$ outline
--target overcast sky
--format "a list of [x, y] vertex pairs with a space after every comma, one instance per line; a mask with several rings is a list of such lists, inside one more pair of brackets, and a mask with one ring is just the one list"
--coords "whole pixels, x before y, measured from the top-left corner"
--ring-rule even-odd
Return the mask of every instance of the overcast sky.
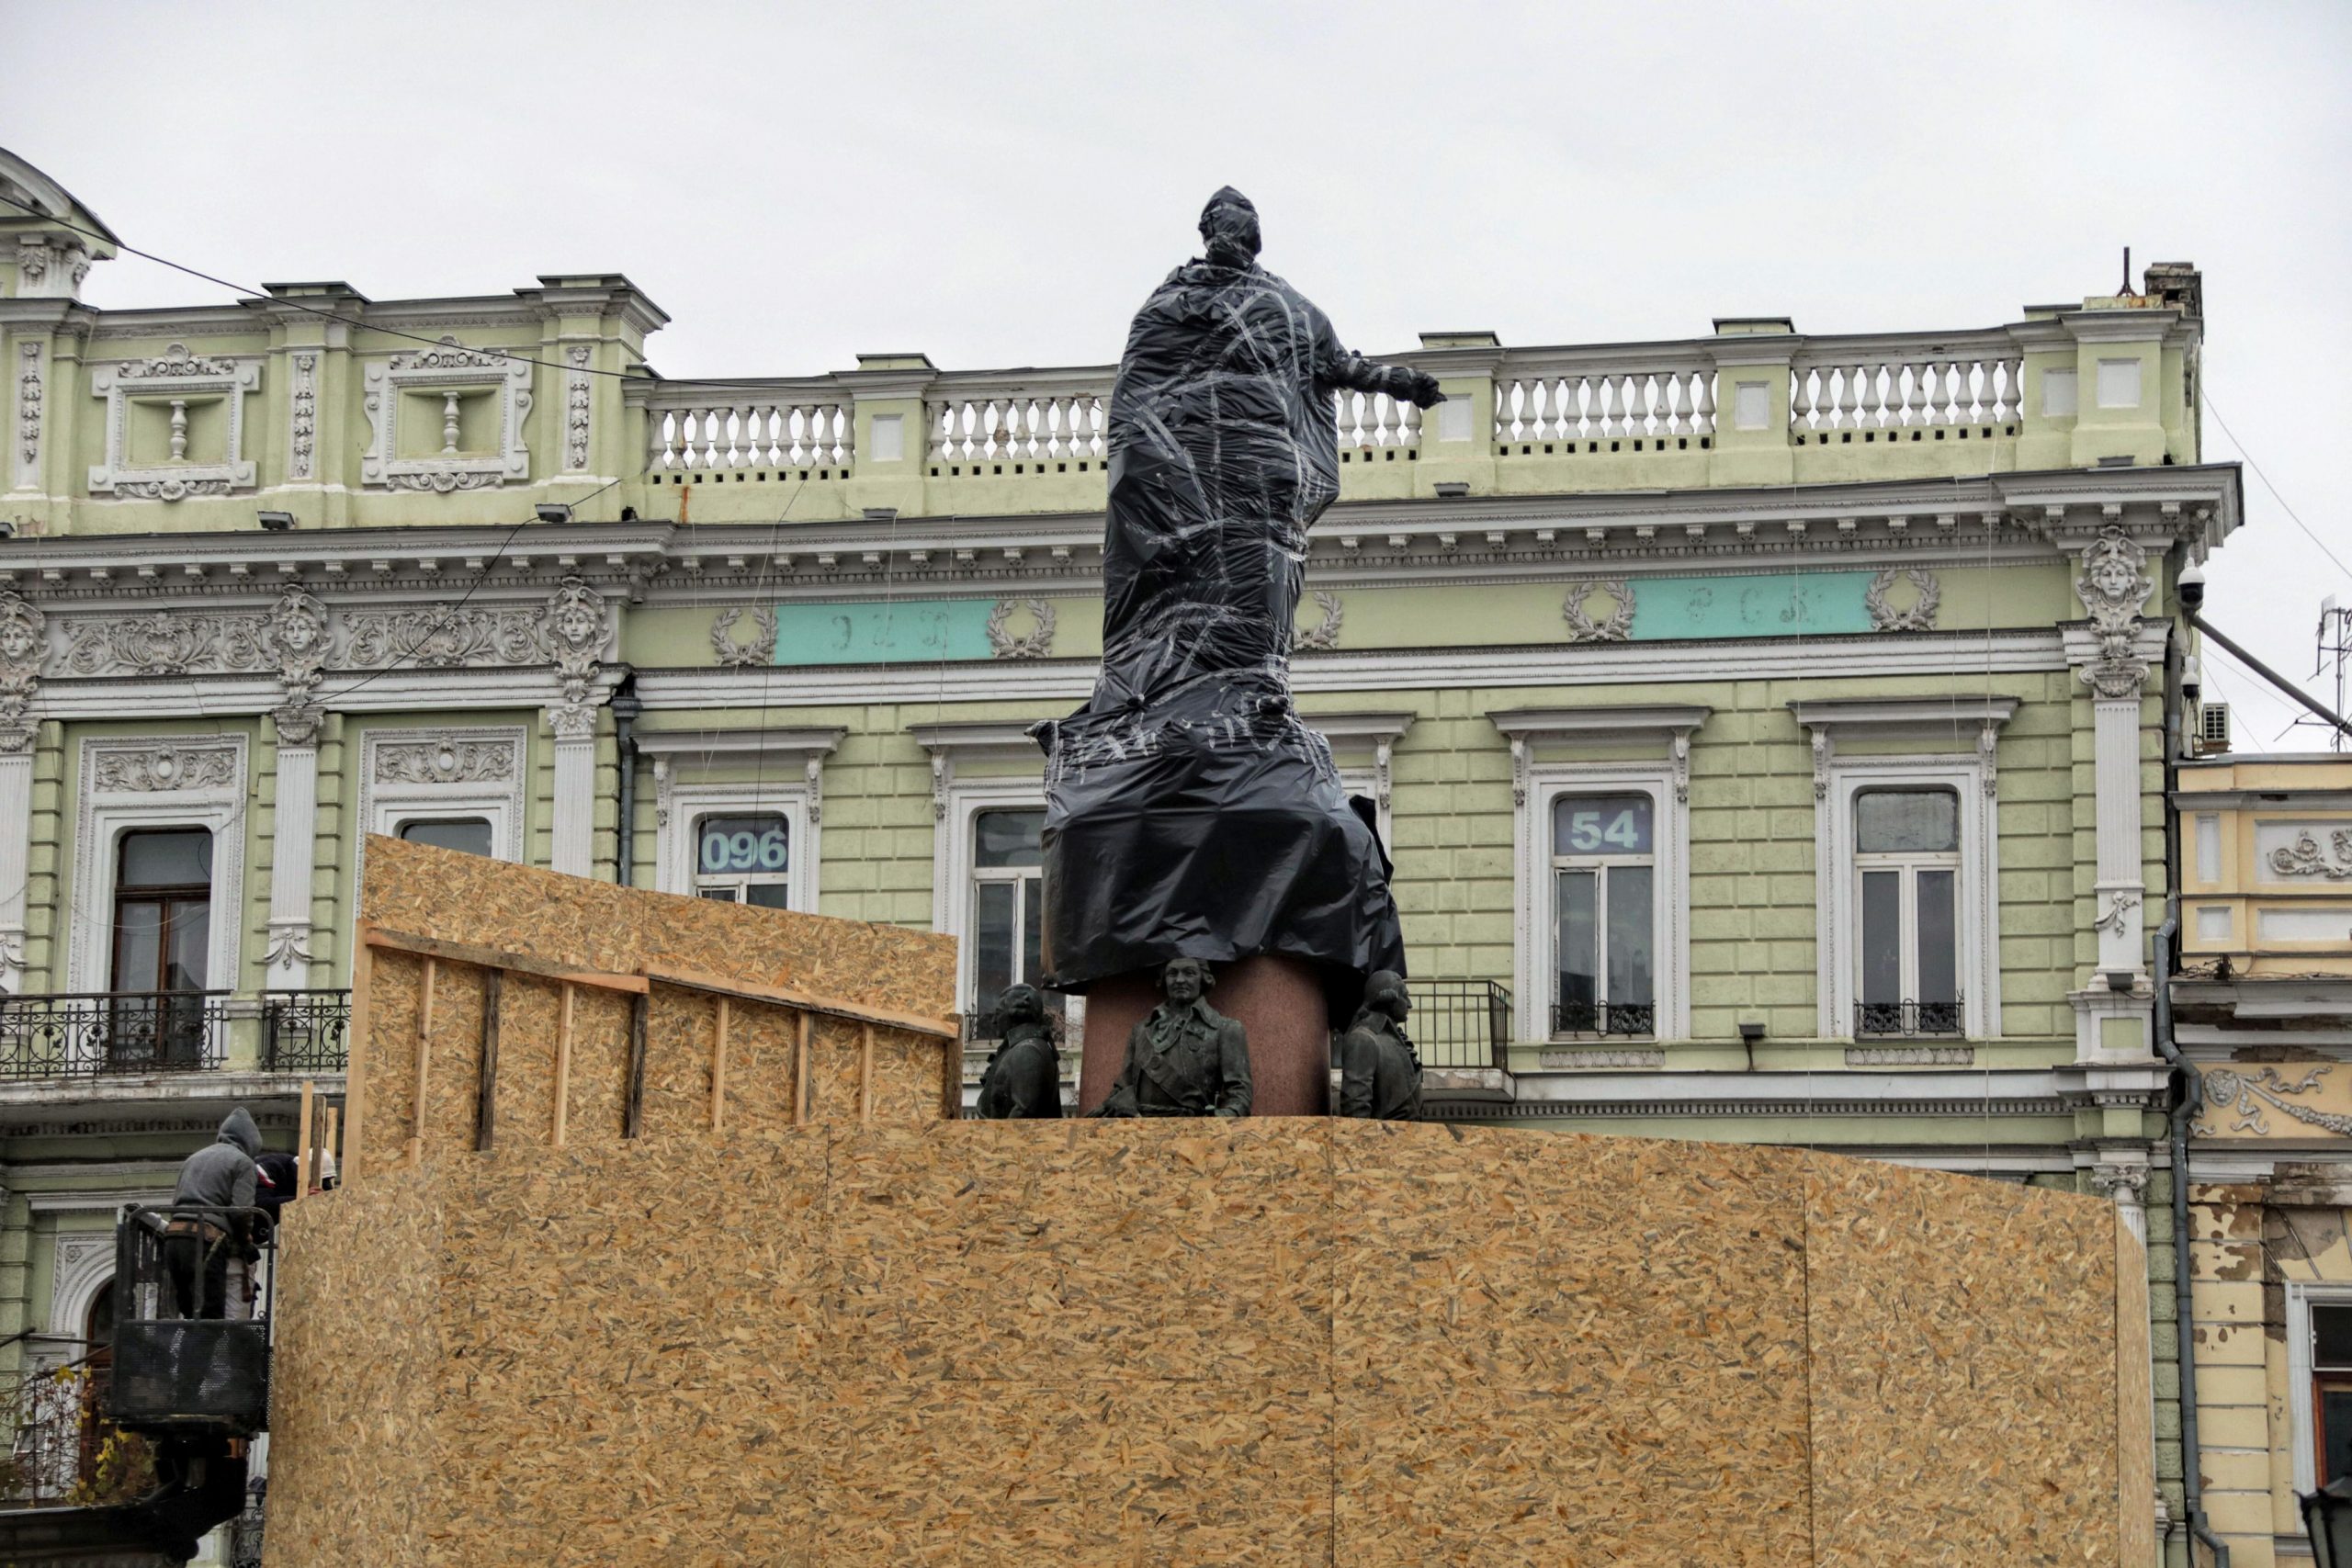
[[[2326, 547], [2352, 563], [2352, 5], [1469, 6], [1001, 4], [240, 6], [0, 0], [0, 141], [72, 189], [128, 242], [240, 282], [343, 278], [375, 299], [503, 291], [551, 272], [624, 271], [675, 318], [650, 351], [667, 376], [803, 374], [850, 367], [857, 351], [922, 350], [944, 368], [1110, 362], [1142, 295], [1194, 245], [1197, 209], [1219, 184], [1239, 185], [1262, 209], [1268, 265], [1301, 285], [1367, 353], [1409, 347], [1420, 330], [1488, 328], [1516, 345], [1702, 335], [1714, 315], [1781, 314], [1813, 332], [1955, 329], [2016, 321], [2019, 306], [2115, 290], [2122, 259], [2194, 261], [2205, 272], [2209, 401]], [[2290, 674], [2309, 676], [2318, 601], [2352, 584], [2249, 469], [2245, 526], [2213, 563], [2211, 616]], [[96, 270], [85, 294], [103, 307], [198, 302], [219, 291], [129, 256]], [[2222, 657], [2207, 660], [2215, 692], [2239, 709], [2239, 749], [2266, 750], [2292, 710]], [[2241, 457], [2209, 417], [2205, 457]], [[2276, 747], [2322, 745], [2306, 728]]]

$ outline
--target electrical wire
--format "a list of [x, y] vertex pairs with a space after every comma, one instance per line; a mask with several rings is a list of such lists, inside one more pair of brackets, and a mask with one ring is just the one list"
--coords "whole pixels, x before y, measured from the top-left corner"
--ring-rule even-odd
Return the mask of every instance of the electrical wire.
[[[319, 307], [230, 280], [130, 244], [97, 231], [53, 216], [2, 192], [0, 201], [39, 219], [114, 246], [118, 250], [226, 289], [243, 298], [262, 299], [324, 320], [435, 347], [444, 346], [443, 341]], [[468, 345], [468, 352], [566, 373], [582, 373], [623, 380], [658, 381], [666, 386], [734, 385], [738, 382], [718, 378], [673, 378], [613, 370], [588, 365], [560, 365], [510, 350]]]
[[2200, 386], [2199, 400], [2206, 412], [2211, 414], [2224, 434], [2237, 449], [2246, 463], [2292, 522], [2311, 541], [2348, 580], [2352, 580], [2352, 569], [2325, 544], [2317, 534], [2303, 522], [2245, 446], [2229, 427], [2206, 390]]
[[[523, 529], [537, 519], [520, 520], [509, 530], [456, 601], [437, 608], [435, 614], [444, 621], [460, 612], [486, 582]], [[121, 929], [109, 911], [102, 917], [80, 908], [81, 888], [70, 889], [58, 913], [69, 928], [87, 937], [111, 936]], [[339, 689], [313, 696], [309, 704], [325, 709], [340, 699], [410, 664], [422, 649], [424, 639], [384, 666]], [[243, 798], [231, 813], [209, 829], [217, 836], [223, 829], [241, 825], [249, 815], [258, 792], [258, 776], [249, 776]], [[217, 722], [234, 716], [207, 712], [198, 682], [184, 674], [198, 717]], [[11, 904], [28, 895], [34, 875], [28, 872], [20, 886], [0, 904]], [[617, 478], [568, 504], [581, 506], [621, 482]]]

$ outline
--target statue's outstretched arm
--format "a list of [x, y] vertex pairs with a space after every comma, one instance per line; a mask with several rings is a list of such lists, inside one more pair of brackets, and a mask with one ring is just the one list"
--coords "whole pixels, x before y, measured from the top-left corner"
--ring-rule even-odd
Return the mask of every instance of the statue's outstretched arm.
[[1325, 378], [1330, 386], [1374, 393], [1385, 392], [1398, 400], [1425, 409], [1445, 400], [1435, 378], [1413, 367], [1376, 363], [1351, 351], [1340, 351], [1327, 363]]

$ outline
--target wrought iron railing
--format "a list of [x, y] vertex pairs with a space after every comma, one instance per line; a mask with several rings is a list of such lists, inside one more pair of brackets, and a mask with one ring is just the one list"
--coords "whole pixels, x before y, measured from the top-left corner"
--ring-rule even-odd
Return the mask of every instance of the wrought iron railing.
[[1655, 1003], [1555, 1003], [1552, 1010], [1552, 1032], [1555, 1036], [1585, 1035], [1624, 1037], [1652, 1037], [1657, 1030]]
[[1955, 999], [1947, 1001], [1857, 1002], [1855, 1015], [1855, 1035], [1859, 1037], [1939, 1035], [1955, 1036], [1963, 1033], [1963, 1001]]
[[322, 989], [266, 992], [261, 998], [262, 1063], [265, 1071], [340, 1072], [347, 1066], [351, 1004], [349, 990]]
[[1511, 1033], [1512, 993], [1495, 980], [1434, 978], [1408, 980], [1408, 989], [1414, 1010], [1406, 1025], [1424, 1068], [1484, 1069], [1503, 1067]]
[[86, 1355], [61, 1367], [29, 1370], [0, 1381], [0, 1422], [10, 1433], [7, 1450], [0, 1455], [0, 1506], [25, 1507], [103, 1505], [128, 1502], [152, 1487], [154, 1478], [146, 1443], [107, 1421], [102, 1408], [102, 1392], [107, 1378], [106, 1368]]
[[227, 991], [182, 991], [178, 992], [42, 994], [0, 997], [0, 1078], [30, 1078], [199, 1071], [220, 1067], [225, 1058]]

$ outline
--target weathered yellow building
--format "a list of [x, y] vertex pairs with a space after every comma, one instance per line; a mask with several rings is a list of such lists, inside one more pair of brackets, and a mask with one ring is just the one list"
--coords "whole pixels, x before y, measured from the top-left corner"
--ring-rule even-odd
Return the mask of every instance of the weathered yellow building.
[[2170, 987], [2175, 1038], [2202, 1070], [2204, 1107], [2190, 1129], [2192, 1319], [2198, 1370], [2198, 1438], [2209, 1517], [2233, 1548], [2233, 1568], [2298, 1559], [2305, 1549], [2294, 1495], [2352, 1472], [2352, 756], [2234, 756], [2181, 762], [2173, 798], [2180, 829], [2181, 970]]

